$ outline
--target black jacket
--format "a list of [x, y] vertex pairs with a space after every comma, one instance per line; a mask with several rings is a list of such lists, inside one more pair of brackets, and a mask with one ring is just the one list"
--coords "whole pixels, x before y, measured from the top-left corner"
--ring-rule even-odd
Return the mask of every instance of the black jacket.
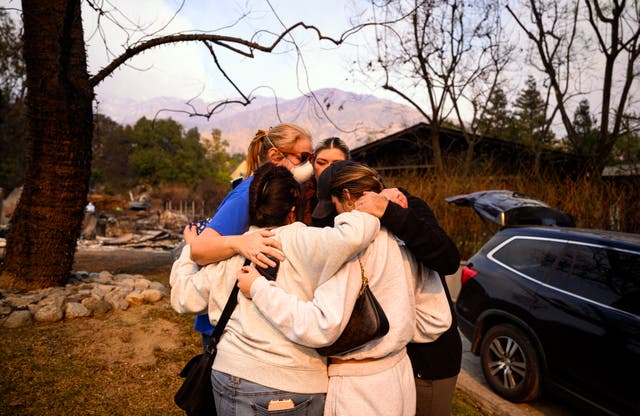
[[457, 248], [451, 239], [439, 225], [430, 207], [421, 199], [408, 194], [405, 189], [400, 189], [408, 198], [408, 210], [390, 202], [381, 219], [381, 224], [403, 241], [418, 261], [439, 274], [447, 296], [452, 316], [452, 326], [434, 341], [429, 343], [411, 343], [407, 346], [415, 377], [430, 380], [446, 378], [456, 375], [460, 372], [462, 348], [454, 307], [446, 281], [445, 276], [456, 272], [460, 263], [460, 257]]

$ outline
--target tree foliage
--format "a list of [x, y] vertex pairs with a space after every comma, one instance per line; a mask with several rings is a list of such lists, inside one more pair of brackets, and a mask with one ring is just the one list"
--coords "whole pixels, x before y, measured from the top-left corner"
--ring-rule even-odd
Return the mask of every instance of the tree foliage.
[[551, 144], [552, 137], [547, 130], [547, 119], [545, 103], [537, 87], [537, 84], [534, 78], [530, 76], [527, 80], [526, 86], [517, 97], [514, 103], [514, 116], [518, 134], [517, 140], [534, 150]]
[[542, 96], [539, 91], [535, 79], [530, 75], [526, 81], [526, 86], [519, 94], [514, 103], [514, 122], [517, 134], [517, 140], [526, 146], [534, 157], [534, 165], [533, 169], [536, 174], [540, 173], [541, 154], [544, 150], [550, 147], [554, 139], [554, 136], [550, 129], [551, 122], [547, 117], [547, 107], [548, 101], [543, 100]]
[[513, 115], [509, 108], [510, 104], [502, 87], [497, 86], [493, 91], [488, 100], [488, 104], [484, 113], [479, 121], [479, 132], [484, 135], [507, 141], [512, 141], [517, 140], [517, 131], [514, 127]]
[[171, 119], [150, 120], [144, 117], [140, 119], [132, 126], [122, 126], [105, 116], [96, 114], [93, 147], [92, 178], [92, 187], [107, 193], [125, 194], [134, 187], [143, 187], [151, 189], [169, 185], [181, 187], [199, 195], [198, 189], [219, 188], [224, 191], [228, 190], [229, 172], [239, 162], [227, 153], [229, 143], [221, 139], [222, 132], [216, 128], [213, 140], [203, 140], [197, 128], [185, 131], [182, 125]]
[[94, 129], [92, 147], [93, 154], [91, 188], [94, 189], [98, 188], [103, 192], [110, 194], [124, 194], [136, 184], [128, 161], [131, 148], [130, 138], [124, 127], [120, 125], [108, 117], [97, 113], [94, 117]]
[[634, 171], [636, 175], [640, 175], [640, 170], [637, 165], [640, 165], [640, 115], [634, 114], [627, 114], [623, 119], [623, 129], [624, 133], [619, 136], [612, 153], [612, 158], [615, 162], [635, 167]]
[[584, 98], [579, 104], [574, 113], [573, 120], [573, 124], [575, 131], [575, 135], [571, 137], [567, 137], [567, 141], [569, 148], [578, 158], [583, 164], [597, 157], [597, 152], [599, 133], [596, 118], [591, 114], [589, 101]]

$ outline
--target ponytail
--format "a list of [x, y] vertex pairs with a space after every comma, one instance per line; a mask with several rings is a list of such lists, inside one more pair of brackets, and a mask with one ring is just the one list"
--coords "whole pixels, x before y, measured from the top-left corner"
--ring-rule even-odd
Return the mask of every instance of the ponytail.
[[274, 147], [282, 152], [286, 152], [293, 148], [298, 140], [305, 139], [311, 141], [311, 134], [301, 127], [293, 124], [286, 123], [282, 123], [266, 130], [258, 130], [249, 145], [247, 157], [247, 177], [254, 173], [260, 166], [270, 161], [268, 158], [268, 150], [272, 147]]
[[267, 153], [269, 146], [266, 146], [264, 142], [268, 134], [265, 130], [259, 130], [252, 139], [248, 149], [247, 162], [247, 168], [246, 177], [250, 176], [254, 172], [262, 165], [267, 161], [266, 159]]

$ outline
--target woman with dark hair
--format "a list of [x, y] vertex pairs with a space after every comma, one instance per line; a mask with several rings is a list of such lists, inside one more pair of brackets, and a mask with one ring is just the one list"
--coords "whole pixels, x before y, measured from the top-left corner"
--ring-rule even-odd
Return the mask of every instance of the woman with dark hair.
[[350, 160], [350, 151], [348, 145], [341, 139], [337, 137], [329, 137], [320, 142], [315, 148], [314, 155], [314, 172], [316, 180], [317, 180], [323, 171], [332, 163], [343, 160]]
[[[266, 162], [285, 167], [292, 172], [299, 184], [313, 177], [313, 168], [311, 164], [312, 148], [311, 135], [303, 128], [294, 124], [282, 123], [265, 130], [259, 130], [252, 139], [248, 149], [246, 179], [234, 188], [224, 199], [214, 214], [202, 228], [190, 225], [185, 228], [183, 234], [185, 243], [190, 245], [192, 259], [200, 265], [204, 265], [225, 259], [236, 254], [241, 254], [262, 268], [275, 265], [267, 255], [281, 260], [280, 245], [272, 238], [272, 233], [265, 230], [256, 233], [246, 234], [249, 224], [249, 188], [253, 179], [252, 173]], [[196, 316], [194, 327], [200, 333], [203, 347], [207, 345], [214, 328], [207, 314]], [[299, 208], [298, 213], [303, 212]]]
[[[217, 346], [217, 354], [213, 365], [212, 382], [217, 411], [221, 415], [267, 413], [270, 403], [289, 398], [293, 407], [287, 411], [278, 411], [283, 415], [320, 415], [323, 411], [327, 380], [326, 359], [318, 354], [315, 349], [292, 343], [261, 316], [249, 299], [239, 294], [238, 303]], [[337, 217], [333, 228], [308, 227], [300, 222], [294, 222], [296, 213], [299, 209], [300, 187], [287, 169], [268, 164], [256, 171], [249, 189], [248, 208], [251, 226], [249, 232], [270, 230], [280, 242], [287, 256], [279, 265], [275, 283], [301, 299], [312, 299], [315, 288], [338, 271], [346, 261], [367, 246], [379, 230], [379, 221], [371, 215], [360, 212], [351, 212]], [[172, 307], [180, 313], [202, 314], [207, 312], [213, 323], [218, 320], [244, 261], [243, 255], [236, 255], [226, 260], [210, 264], [200, 269], [190, 256], [191, 246], [187, 244], [173, 266], [170, 278]]]
[[317, 180], [323, 170], [332, 163], [339, 161], [350, 159], [350, 153], [348, 145], [341, 139], [337, 137], [330, 137], [321, 141], [315, 148], [313, 156], [313, 164], [314, 176], [304, 184], [305, 199], [304, 210], [302, 219], [307, 225], [312, 224], [315, 226], [332, 226], [332, 223], [315, 223], [312, 217], [312, 213], [318, 201], [316, 193], [316, 188]]
[[[406, 346], [410, 341], [425, 342], [433, 340], [451, 326], [451, 316], [441, 282], [436, 273], [417, 263], [412, 255], [386, 229], [381, 229], [371, 244], [346, 263], [334, 277], [317, 287], [312, 299], [303, 299], [280, 285], [268, 281], [252, 267], [245, 267], [239, 277], [239, 286], [244, 296], [251, 297], [261, 314], [293, 342], [315, 348], [329, 345], [336, 340], [347, 323], [360, 289], [362, 272], [367, 276], [369, 286], [384, 310], [389, 322], [389, 332], [383, 337], [347, 354], [329, 359], [329, 384], [324, 415], [414, 415], [416, 407], [415, 384]], [[349, 160], [332, 163], [321, 175], [318, 184], [319, 195], [329, 195], [338, 214], [336, 220], [343, 215], [356, 213], [355, 205], [365, 192], [382, 192], [383, 186], [377, 173], [364, 165]], [[323, 254], [330, 255], [336, 248], [327, 245]], [[283, 246], [284, 253], [288, 256], [288, 250]]]

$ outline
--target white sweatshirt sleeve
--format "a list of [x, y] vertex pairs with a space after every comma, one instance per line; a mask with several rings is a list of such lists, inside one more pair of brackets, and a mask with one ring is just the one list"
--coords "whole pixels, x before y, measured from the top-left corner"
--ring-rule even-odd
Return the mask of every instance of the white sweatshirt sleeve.
[[190, 259], [190, 245], [185, 245], [179, 258], [173, 263], [170, 275], [171, 297], [171, 306], [179, 313], [187, 313], [198, 314], [206, 312], [208, 304], [209, 289], [207, 276], [204, 270], [200, 270], [199, 266]]
[[348, 321], [347, 316], [353, 308], [361, 285], [361, 279], [354, 279], [352, 267], [356, 267], [359, 275], [359, 267], [356, 262], [348, 267], [343, 268], [333, 277], [318, 287], [314, 293], [314, 298], [310, 301], [300, 300], [296, 295], [288, 294], [274, 282], [261, 278], [257, 279], [251, 286], [252, 300], [261, 313], [291, 341], [309, 347], [315, 348], [330, 345], [338, 338]]
[[416, 307], [416, 327], [413, 342], [431, 342], [435, 340], [451, 326], [452, 318], [445, 291], [439, 276], [436, 272], [429, 269], [418, 263], [417, 269], [415, 297]]
[[283, 252], [295, 269], [304, 270], [306, 274], [319, 277], [318, 281], [326, 280], [335, 274], [346, 261], [352, 258], [366, 248], [374, 240], [380, 229], [380, 221], [372, 215], [355, 210], [350, 212], [342, 213], [335, 218], [333, 227], [318, 228], [314, 227], [306, 227], [303, 232], [288, 232], [286, 236], [282, 234]]
[[[191, 260], [190, 245], [185, 245], [180, 256], [173, 264], [170, 276], [171, 294], [171, 305], [177, 312], [185, 314], [197, 314], [208, 313], [212, 321], [216, 321], [224, 306], [235, 281], [235, 277], [240, 267], [229, 261], [214, 263], [201, 268]], [[230, 263], [232, 268], [226, 273]]]

